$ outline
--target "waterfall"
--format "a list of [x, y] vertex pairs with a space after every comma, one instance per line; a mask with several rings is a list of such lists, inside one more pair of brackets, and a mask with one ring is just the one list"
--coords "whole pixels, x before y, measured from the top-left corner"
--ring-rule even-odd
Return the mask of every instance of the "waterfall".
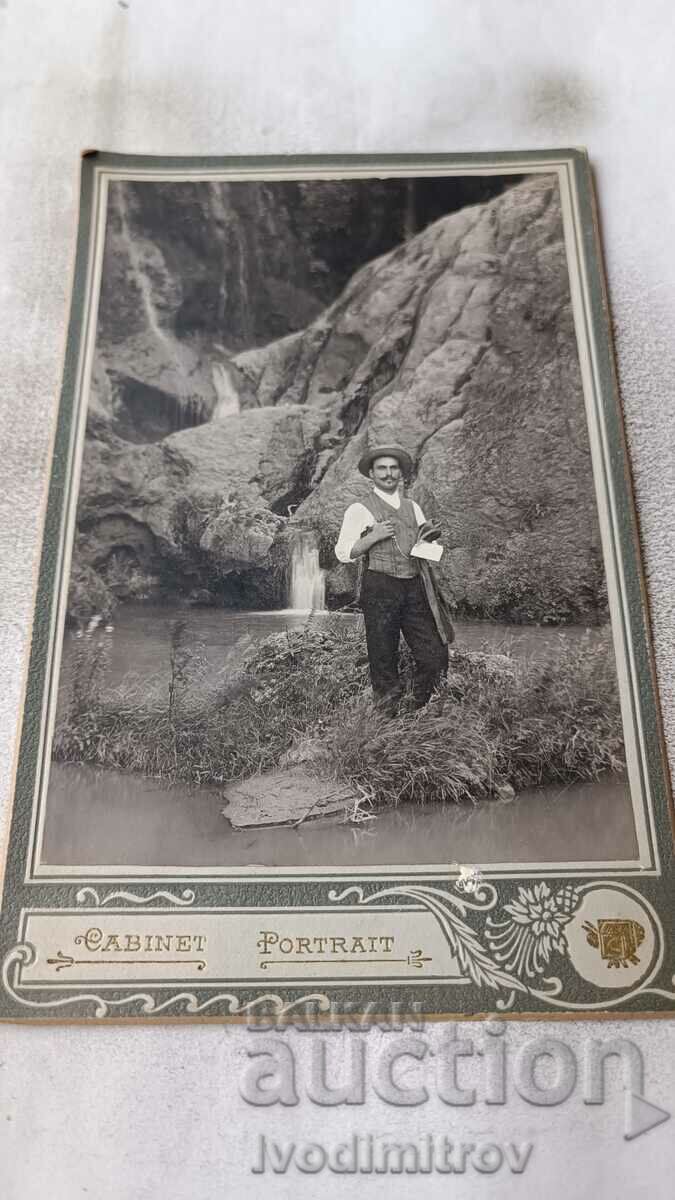
[[218, 420], [233, 414], [240, 413], [240, 401], [239, 394], [235, 385], [235, 375], [233, 370], [226, 361], [212, 363], [211, 369], [213, 384], [217, 397], [217, 401], [212, 416], [212, 420]]
[[313, 531], [298, 530], [295, 535], [292, 547], [289, 607], [294, 610], [307, 612], [316, 611], [325, 611], [325, 572], [319, 567], [319, 552], [317, 534]]
[[166, 269], [161, 253], [155, 246], [148, 253], [148, 245], [143, 238], [130, 230], [128, 216], [127, 183], [117, 184], [118, 207], [121, 230], [125, 241], [134, 284], [137, 288], [148, 329], [157, 341], [165, 346], [172, 346], [166, 332], [161, 326], [153, 292], [152, 276], [162, 275], [160, 268]]

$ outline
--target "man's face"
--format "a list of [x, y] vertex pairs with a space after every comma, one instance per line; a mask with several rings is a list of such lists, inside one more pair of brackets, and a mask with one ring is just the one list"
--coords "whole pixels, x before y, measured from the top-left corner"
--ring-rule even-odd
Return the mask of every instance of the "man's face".
[[400, 464], [396, 458], [387, 456], [376, 458], [373, 462], [369, 474], [374, 484], [384, 492], [391, 493], [397, 491], [402, 475]]

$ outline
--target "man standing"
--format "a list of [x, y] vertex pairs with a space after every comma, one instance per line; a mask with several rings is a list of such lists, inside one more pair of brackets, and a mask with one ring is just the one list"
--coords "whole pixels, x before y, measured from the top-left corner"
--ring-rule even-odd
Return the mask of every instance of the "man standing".
[[399, 640], [402, 633], [412, 653], [415, 664], [413, 700], [416, 707], [424, 706], [448, 667], [447, 645], [452, 629], [427, 561], [411, 555], [412, 548], [421, 541], [438, 538], [439, 530], [426, 521], [419, 505], [401, 495], [400, 486], [404, 476], [409, 476], [413, 466], [411, 456], [398, 445], [375, 446], [363, 455], [358, 465], [359, 471], [372, 481], [373, 487], [367, 502], [351, 504], [345, 514], [336, 548], [336, 558], [345, 563], [365, 557], [361, 593], [371, 680], [376, 703], [391, 716], [396, 714], [403, 691], [398, 669]]

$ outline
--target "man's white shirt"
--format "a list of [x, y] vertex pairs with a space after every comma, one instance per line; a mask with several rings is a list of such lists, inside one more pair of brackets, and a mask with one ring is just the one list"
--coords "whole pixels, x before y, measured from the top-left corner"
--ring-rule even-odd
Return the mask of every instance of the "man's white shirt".
[[[356, 502], [349, 506], [345, 513], [335, 550], [336, 556], [339, 561], [345, 563], [351, 562], [351, 552], [354, 545], [360, 538], [365, 528], [373, 525], [373, 515], [362, 503]], [[399, 490], [393, 493], [386, 493], [375, 486], [372, 490], [387, 504], [396, 511], [400, 508], [401, 498]], [[425, 524], [425, 517], [417, 502], [412, 501], [414, 510], [418, 525]]]

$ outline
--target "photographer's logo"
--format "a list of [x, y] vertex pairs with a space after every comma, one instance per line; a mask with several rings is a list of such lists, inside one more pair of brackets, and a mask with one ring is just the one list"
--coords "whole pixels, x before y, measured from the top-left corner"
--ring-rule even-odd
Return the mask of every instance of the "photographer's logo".
[[637, 952], [645, 937], [645, 928], [638, 921], [605, 918], [598, 920], [596, 927], [588, 922], [584, 922], [582, 927], [586, 932], [588, 944], [597, 949], [609, 968], [626, 968], [630, 965], [638, 966], [640, 961]]
[[580, 976], [598, 987], [607, 989], [632, 988], [642, 980], [653, 964], [657, 949], [653, 922], [645, 905], [637, 895], [609, 886], [601, 886], [588, 891], [564, 931], [570, 960]]

